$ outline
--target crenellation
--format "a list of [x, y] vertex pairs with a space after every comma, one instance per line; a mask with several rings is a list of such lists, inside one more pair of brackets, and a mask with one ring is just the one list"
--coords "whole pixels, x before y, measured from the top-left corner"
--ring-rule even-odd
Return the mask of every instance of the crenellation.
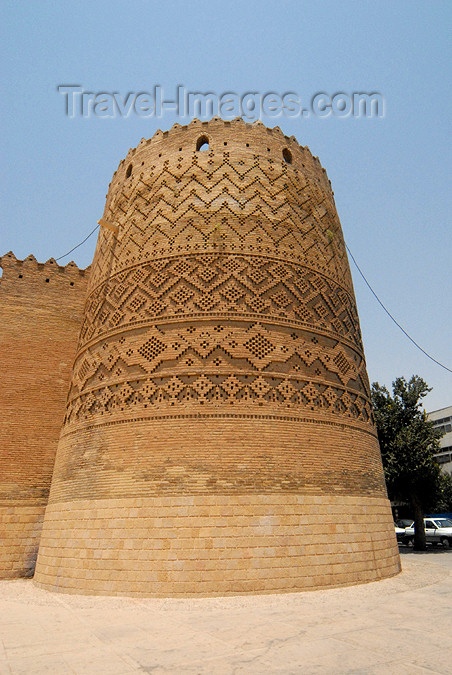
[[[285, 172], [289, 168], [283, 157], [284, 152], [290, 152], [291, 171], [304, 171], [307, 179], [322, 182], [330, 193], [330, 186], [324, 169], [312, 157], [309, 150], [283, 134], [279, 127], [267, 129], [261, 124], [249, 124], [240, 119], [231, 121], [207, 121], [193, 120], [183, 127], [176, 123], [165, 135], [159, 129], [153, 137], [137, 147], [133, 162], [128, 154], [127, 165], [122, 161], [109, 189], [119, 181], [129, 180], [133, 182], [139, 177], [146, 181], [150, 171], [151, 177], [157, 165], [164, 164], [170, 169], [172, 162], [178, 163], [174, 153], [181, 152], [184, 163], [189, 159], [196, 164], [204, 160], [215, 158], [219, 152], [228, 153], [231, 161], [239, 161], [243, 155], [262, 155], [269, 161], [275, 161], [282, 166]], [[255, 135], [260, 133], [260, 128], [273, 138], [269, 147], [256, 147]], [[209, 158], [196, 150], [201, 129], [210, 147]], [[132, 162], [131, 176], [125, 176]]]
[[55, 282], [60, 282], [64, 285], [67, 284], [67, 278], [73, 284], [80, 278], [84, 278], [89, 271], [89, 268], [81, 269], [72, 261], [63, 266], [59, 265], [54, 258], [50, 258], [44, 263], [38, 262], [34, 255], [29, 255], [22, 260], [17, 258], [12, 251], [0, 257], [0, 266], [3, 270], [3, 274], [0, 279], [0, 283], [7, 284], [20, 281], [22, 285], [28, 281], [39, 279], [46, 281], [48, 278], [49, 288]]

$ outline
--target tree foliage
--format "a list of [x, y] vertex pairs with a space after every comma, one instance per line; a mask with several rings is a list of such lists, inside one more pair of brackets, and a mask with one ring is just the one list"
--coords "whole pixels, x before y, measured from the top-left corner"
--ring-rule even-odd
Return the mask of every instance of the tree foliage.
[[430, 509], [433, 514], [433, 512], [440, 513], [442, 512], [447, 513], [452, 513], [452, 476], [441, 471], [440, 478], [439, 489], [435, 500]]
[[414, 374], [409, 381], [402, 377], [397, 378], [393, 383], [393, 395], [385, 387], [373, 382], [371, 394], [389, 497], [410, 503], [413, 510], [415, 522], [415, 548], [425, 549], [425, 535], [423, 523], [423, 513], [435, 504], [441, 491], [442, 481], [440, 468], [434, 457], [439, 449], [439, 439], [442, 433], [434, 428], [422, 407], [422, 400], [431, 390], [422, 378]]

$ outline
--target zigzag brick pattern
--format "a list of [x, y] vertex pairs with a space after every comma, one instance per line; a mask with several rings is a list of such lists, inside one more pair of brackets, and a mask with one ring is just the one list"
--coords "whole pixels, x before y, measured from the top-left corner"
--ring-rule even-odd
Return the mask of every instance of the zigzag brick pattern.
[[72, 262], [61, 268], [53, 259], [39, 264], [33, 256], [20, 261], [10, 252], [0, 258], [3, 274], [0, 280], [0, 369], [3, 375], [0, 397], [0, 578], [10, 578], [33, 575], [45, 507], [48, 497], [56, 450], [64, 414], [66, 398], [82, 315], [88, 275]]
[[[127, 154], [110, 185], [103, 219], [118, 231], [102, 228], [99, 234], [37, 565], [36, 581], [45, 588], [76, 592], [181, 595], [281, 591], [365, 581], [398, 573], [399, 561], [369, 398], [369, 389], [355, 300], [342, 233], [329, 182], [317, 159], [278, 129], [216, 119], [158, 133]], [[326, 548], [307, 531], [318, 529], [316, 507], [323, 516]], [[326, 566], [318, 574], [310, 557], [317, 552]], [[112, 508], [117, 517], [107, 535], [104, 529]], [[235, 556], [242, 547], [247, 552], [239, 565]]]

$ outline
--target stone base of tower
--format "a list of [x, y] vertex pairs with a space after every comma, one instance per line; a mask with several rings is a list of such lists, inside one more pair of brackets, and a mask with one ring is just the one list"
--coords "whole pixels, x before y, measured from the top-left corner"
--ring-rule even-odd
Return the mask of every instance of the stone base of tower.
[[9, 500], [5, 503], [0, 503], [0, 579], [8, 579], [33, 576], [41, 533], [45, 510], [45, 502], [40, 503]]
[[86, 500], [48, 505], [40, 547], [35, 581], [41, 588], [68, 593], [105, 595], [181, 597], [293, 592], [371, 582], [392, 576], [400, 572], [400, 561], [388, 499], [358, 496], [255, 494], [243, 496], [183, 496]]

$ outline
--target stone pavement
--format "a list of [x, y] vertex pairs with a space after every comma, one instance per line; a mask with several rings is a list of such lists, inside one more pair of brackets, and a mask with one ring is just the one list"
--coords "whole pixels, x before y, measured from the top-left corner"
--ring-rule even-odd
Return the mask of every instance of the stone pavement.
[[31, 580], [0, 581], [0, 674], [33, 674], [121, 675], [131, 673], [212, 673], [217, 674], [248, 673], [320, 673], [389, 674], [452, 673], [452, 551], [432, 550], [419, 554], [401, 547], [403, 573], [391, 579], [354, 587], [284, 595], [199, 599], [139, 599], [77, 596], [50, 593], [36, 588]]

